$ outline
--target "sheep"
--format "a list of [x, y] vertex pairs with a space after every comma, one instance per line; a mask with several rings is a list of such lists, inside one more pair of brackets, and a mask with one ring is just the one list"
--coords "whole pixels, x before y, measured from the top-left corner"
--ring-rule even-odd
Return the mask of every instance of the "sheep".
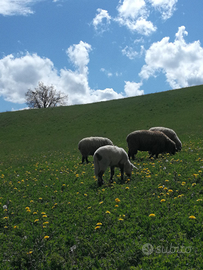
[[182, 144], [175, 131], [169, 128], [163, 127], [153, 127], [148, 130], [155, 131], [160, 131], [164, 133], [166, 135], [173, 141], [175, 142], [177, 150], [180, 151], [182, 148]]
[[131, 156], [134, 161], [134, 155], [136, 155], [138, 150], [143, 151], [148, 151], [151, 153], [150, 158], [156, 155], [156, 159], [158, 157], [159, 153], [162, 153], [167, 152], [171, 154], [175, 154], [176, 150], [176, 146], [174, 142], [163, 133], [159, 131], [139, 130], [128, 134], [127, 138], [126, 138], [128, 146], [128, 154], [129, 160]]
[[78, 146], [78, 148], [82, 155], [82, 165], [86, 159], [86, 163], [89, 163], [88, 159], [88, 155], [92, 155], [93, 156], [95, 151], [100, 147], [106, 145], [113, 145], [113, 143], [110, 139], [102, 137], [86, 137], [79, 141]]
[[96, 150], [94, 154], [94, 166], [95, 176], [98, 177], [98, 185], [100, 186], [105, 183], [104, 182], [102, 178], [103, 174], [109, 165], [111, 169], [111, 173], [110, 182], [112, 182], [113, 177], [114, 173], [114, 169], [115, 167], [119, 167], [121, 171], [121, 180], [123, 180], [124, 172], [130, 177], [131, 175], [132, 169], [135, 168], [137, 169], [130, 161], [126, 152], [124, 149], [117, 146], [105, 145], [107, 146], [103, 146]]

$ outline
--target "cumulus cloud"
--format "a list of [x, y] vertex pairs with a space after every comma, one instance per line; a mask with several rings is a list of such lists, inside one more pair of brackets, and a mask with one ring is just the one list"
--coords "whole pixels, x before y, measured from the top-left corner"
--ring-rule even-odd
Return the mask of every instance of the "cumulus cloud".
[[[88, 72], [89, 54], [92, 49], [90, 44], [80, 41], [79, 44], [75, 44], [69, 47], [66, 52], [69, 59], [71, 61], [75, 68], [74, 70], [66, 69], [65, 68], [58, 71], [50, 59], [41, 57], [36, 54], [31, 54], [27, 53], [24, 55], [19, 55], [15, 56], [11, 54], [6, 56], [0, 60], [0, 95], [7, 101], [21, 104], [25, 103], [25, 94], [28, 89], [33, 89], [37, 86], [39, 81], [41, 81], [46, 85], [53, 85], [57, 90], [62, 92], [68, 96], [68, 103], [69, 105], [95, 102], [126, 97], [124, 95], [116, 92], [111, 88], [107, 88], [103, 90], [99, 89], [90, 89], [88, 81]], [[129, 91], [126, 91], [126, 95], [129, 96]]]
[[161, 14], [163, 19], [165, 20], [170, 18], [173, 14], [176, 9], [176, 3], [179, 1], [177, 0], [149, 0], [149, 1], [154, 8], [158, 10]]
[[111, 21], [111, 17], [108, 13], [108, 11], [98, 8], [97, 10], [97, 14], [93, 20], [93, 23], [92, 21], [95, 30], [99, 30], [97, 31], [103, 32], [107, 30], [108, 29], [108, 25], [109, 25]]
[[41, 1], [43, 0], [17, 0], [19, 1], [13, 0], [1, 0], [0, 7], [0, 14], [7, 16], [16, 15], [25, 15], [32, 14], [33, 12], [31, 8], [31, 6], [37, 2]]
[[203, 49], [199, 41], [195, 41], [192, 43], [187, 43], [184, 38], [188, 34], [184, 26], [180, 26], [175, 36], [174, 42], [170, 42], [168, 37], [164, 37], [161, 41], [153, 43], [150, 47], [146, 52], [145, 59], [146, 64], [143, 66], [141, 71], [139, 75], [143, 79], [148, 79], [152, 76], [156, 77], [159, 73], [163, 73], [166, 77], [167, 81], [172, 88], [178, 88], [201, 84], [203, 83]]
[[125, 92], [128, 97], [135, 96], [139, 96], [144, 94], [144, 90], [140, 90], [140, 88], [142, 85], [142, 83], [131, 82], [129, 81], [125, 81], [125, 85], [124, 90]]
[[149, 35], [153, 32], [156, 31], [156, 28], [151, 21], [146, 20], [149, 16], [149, 11], [147, 7], [146, 2], [143, 0], [136, 0], [138, 1], [130, 0], [124, 0], [123, 2], [119, 4], [117, 8], [118, 12], [118, 16], [114, 19], [121, 25], [126, 26], [129, 30], [138, 32], [140, 34], [148, 36]]

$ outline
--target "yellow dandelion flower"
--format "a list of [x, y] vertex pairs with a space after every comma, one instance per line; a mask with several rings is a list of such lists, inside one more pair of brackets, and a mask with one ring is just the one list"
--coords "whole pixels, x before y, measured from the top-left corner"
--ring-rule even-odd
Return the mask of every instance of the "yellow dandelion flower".
[[196, 217], [192, 215], [188, 217], [191, 219], [196, 219]]
[[90, 207], [92, 206], [88, 207], [88, 209], [92, 208]]
[[24, 209], [28, 210], [31, 208], [27, 207]]
[[37, 214], [37, 212], [33, 212], [33, 215]]
[[42, 200], [41, 196], [39, 199], [40, 200]]
[[71, 204], [71, 202], [68, 202], [68, 204]]
[[159, 202], [165, 202], [167, 200], [163, 199]]
[[41, 212], [42, 215], [46, 215], [46, 213], [45, 212]]
[[30, 200], [30, 203], [34, 203], [34, 201], [32, 200]]
[[163, 186], [159, 186], [158, 188], [163, 188]]
[[6, 229], [9, 227], [5, 226], [3, 227]]
[[44, 239], [48, 239], [49, 237], [50, 236], [45, 236]]
[[169, 180], [165, 180], [165, 182], [169, 182]]
[[117, 203], [121, 201], [119, 200], [121, 199], [117, 198], [115, 200]]
[[33, 252], [34, 251], [31, 251], [27, 252], [27, 254], [32, 254]]
[[79, 174], [76, 174], [76, 177], [79, 177]]
[[41, 216], [45, 218], [48, 216], [46, 215]]
[[182, 185], [185, 185], [186, 183], [187, 182], [182, 182]]
[[47, 221], [42, 224], [44, 225], [50, 223]]
[[16, 225], [12, 228], [16, 229], [18, 227]]
[[110, 214], [110, 211], [106, 211], [107, 214]]
[[198, 199], [195, 201], [202, 201], [202, 199]]
[[38, 222], [39, 220], [40, 219], [35, 219], [34, 223], [35, 222]]
[[192, 186], [195, 186], [196, 184], [197, 183], [193, 183]]
[[173, 192], [173, 190], [171, 189], [167, 190], [170, 192]]
[[100, 222], [95, 225], [100, 226], [103, 224]]
[[120, 218], [117, 220], [122, 221], [125, 219]]
[[103, 193], [105, 190], [106, 189], [102, 189]]
[[197, 178], [199, 174], [193, 174], [193, 176], [195, 176]]
[[95, 230], [100, 228], [102, 226], [97, 226], [96, 225]]
[[115, 207], [120, 207], [117, 205], [115, 205]]
[[165, 187], [164, 186], [164, 190], [167, 190], [169, 188]]
[[150, 217], [155, 217], [155, 213], [154, 215], [153, 213], [148, 216]]
[[10, 218], [6, 216], [2, 219], [8, 219]]
[[124, 189], [129, 189], [129, 187], [127, 187]]
[[87, 194], [84, 194], [84, 196], [87, 196]]
[[104, 202], [102, 201], [100, 202], [98, 203], [101, 204]]

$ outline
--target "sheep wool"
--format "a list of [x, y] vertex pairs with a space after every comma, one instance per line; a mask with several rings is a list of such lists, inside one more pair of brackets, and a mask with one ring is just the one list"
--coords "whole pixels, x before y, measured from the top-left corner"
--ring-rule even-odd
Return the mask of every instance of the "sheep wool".
[[115, 167], [119, 167], [121, 171], [121, 178], [123, 181], [124, 172], [126, 173], [129, 178], [131, 175], [132, 169], [135, 168], [137, 169], [130, 161], [127, 154], [124, 149], [116, 146], [106, 145], [107, 146], [103, 146], [96, 150], [94, 154], [94, 164], [95, 176], [98, 177], [98, 185], [101, 186], [104, 182], [102, 178], [103, 174], [109, 166], [111, 169], [111, 176], [110, 181], [112, 182], [113, 177], [114, 173], [114, 169]]
[[160, 153], [166, 153], [175, 154], [176, 150], [176, 146], [174, 142], [168, 137], [163, 133], [159, 131], [139, 130], [137, 131], [132, 132], [127, 136], [126, 140], [128, 145], [128, 154], [129, 160], [131, 156], [134, 161], [134, 156], [136, 155], [138, 150], [141, 151], [149, 151], [151, 155], [150, 157], [156, 155], [156, 159]]
[[79, 141], [78, 146], [78, 148], [82, 155], [82, 163], [84, 163], [85, 159], [87, 164], [88, 162], [88, 156], [91, 155], [93, 156], [96, 150], [100, 147], [106, 145], [113, 145], [113, 143], [110, 139], [103, 137], [86, 137]]
[[148, 130], [155, 131], [160, 131], [162, 132], [167, 136], [173, 141], [175, 142], [177, 150], [180, 151], [182, 148], [182, 144], [175, 131], [172, 129], [164, 127], [153, 127]]

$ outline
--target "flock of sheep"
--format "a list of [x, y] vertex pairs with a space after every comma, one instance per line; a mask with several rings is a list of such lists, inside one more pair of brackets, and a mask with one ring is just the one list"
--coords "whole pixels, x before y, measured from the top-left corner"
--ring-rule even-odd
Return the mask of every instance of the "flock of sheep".
[[166, 153], [175, 154], [176, 151], [180, 151], [182, 147], [182, 144], [180, 140], [174, 130], [168, 128], [162, 127], [154, 127], [147, 130], [140, 130], [132, 132], [128, 135], [126, 139], [128, 146], [128, 155], [124, 149], [113, 145], [113, 143], [110, 139], [101, 137], [91, 137], [83, 138], [78, 144], [78, 148], [82, 155], [82, 164], [85, 160], [88, 164], [88, 156], [92, 155], [94, 159], [94, 167], [95, 175], [98, 179], [98, 185], [101, 186], [104, 182], [102, 177], [106, 169], [110, 167], [111, 171], [111, 175], [110, 180], [112, 182], [115, 167], [119, 167], [121, 171], [121, 179], [123, 180], [124, 171], [130, 178], [133, 168], [137, 168], [130, 162], [130, 158], [134, 159], [138, 151], [148, 151], [151, 157], [155, 156], [157, 158], [160, 153]]

